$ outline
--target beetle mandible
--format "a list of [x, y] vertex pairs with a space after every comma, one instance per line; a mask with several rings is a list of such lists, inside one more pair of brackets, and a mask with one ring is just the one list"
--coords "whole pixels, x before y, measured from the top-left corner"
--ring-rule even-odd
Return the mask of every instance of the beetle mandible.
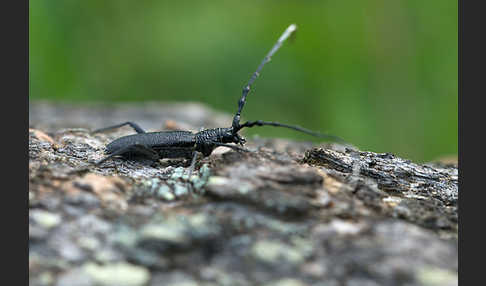
[[127, 122], [93, 131], [93, 133], [101, 132], [127, 125], [133, 128], [137, 134], [128, 135], [116, 139], [107, 145], [105, 149], [106, 157], [94, 164], [98, 165], [115, 156], [121, 155], [125, 157], [133, 155], [139, 155], [154, 160], [165, 158], [183, 158], [192, 159], [190, 169], [191, 171], [194, 167], [198, 152], [206, 157], [210, 155], [215, 148], [222, 146], [228, 147], [238, 151], [248, 151], [238, 146], [229, 144], [232, 143], [244, 145], [246, 140], [237, 133], [242, 129], [257, 126], [271, 126], [288, 128], [314, 136], [345, 142], [338, 137], [308, 130], [299, 126], [261, 120], [251, 121], [240, 123], [241, 112], [246, 102], [246, 98], [250, 90], [253, 83], [259, 75], [263, 67], [271, 58], [284, 42], [297, 28], [295, 24], [291, 24], [284, 32], [265, 57], [251, 77], [249, 81], [243, 89], [242, 95], [238, 102], [238, 109], [233, 119], [231, 127], [208, 129], [195, 133], [188, 131], [171, 131], [147, 132], [138, 125], [132, 122]]

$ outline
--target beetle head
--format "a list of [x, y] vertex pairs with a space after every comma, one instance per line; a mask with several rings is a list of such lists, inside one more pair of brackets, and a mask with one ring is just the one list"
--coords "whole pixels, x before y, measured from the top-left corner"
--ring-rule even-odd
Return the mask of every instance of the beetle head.
[[236, 129], [232, 127], [228, 127], [230, 128], [223, 128], [219, 129], [218, 134], [218, 141], [224, 143], [234, 143], [242, 145], [246, 142], [245, 138], [244, 138], [238, 134], [239, 129]]
[[223, 134], [222, 141], [222, 142], [227, 143], [234, 143], [239, 144], [243, 146], [246, 142], [246, 139], [238, 134], [239, 129], [238, 129], [231, 127], [229, 128], [227, 128]]

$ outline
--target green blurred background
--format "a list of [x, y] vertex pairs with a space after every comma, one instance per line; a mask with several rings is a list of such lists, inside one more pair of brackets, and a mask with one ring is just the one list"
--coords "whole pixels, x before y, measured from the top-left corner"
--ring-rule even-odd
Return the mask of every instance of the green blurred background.
[[[109, 1], [31, 0], [29, 43], [30, 100], [45, 99], [74, 102], [153, 101], [200, 101], [218, 110], [234, 113], [243, 87], [266, 53], [289, 24], [296, 23], [299, 27], [294, 41], [287, 42], [264, 68], [249, 96], [242, 116], [249, 120], [262, 119], [294, 124], [340, 136], [363, 150], [392, 153], [421, 162], [458, 153], [458, 2], [448, 0], [292, 1]], [[253, 129], [248, 133], [271, 137], [278, 136], [312, 141], [308, 136], [288, 130], [267, 127]]]

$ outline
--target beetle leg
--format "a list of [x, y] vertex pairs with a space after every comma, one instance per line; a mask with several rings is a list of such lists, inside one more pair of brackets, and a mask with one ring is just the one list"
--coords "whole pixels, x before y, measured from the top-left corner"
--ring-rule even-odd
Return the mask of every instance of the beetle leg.
[[122, 148], [121, 148], [110, 154], [101, 160], [95, 163], [95, 165], [98, 165], [115, 156], [120, 155], [127, 153], [135, 153], [142, 154], [147, 157], [153, 160], [157, 160], [161, 158], [160, 157], [158, 153], [152, 149], [144, 145], [140, 144], [135, 144]]
[[155, 161], [156, 160], [160, 159], [159, 153], [154, 150], [153, 149], [141, 144], [136, 144], [131, 146], [132, 147], [130, 151], [130, 152], [135, 153], [143, 154], [145, 156]]
[[188, 177], [189, 179], [195, 167], [195, 164], [198, 156], [198, 152], [196, 151], [193, 152], [193, 157], [191, 163], [191, 164], [188, 170]]
[[226, 144], [227, 143], [214, 142], [210, 142], [210, 144], [213, 144], [219, 146], [228, 147], [237, 151], [247, 152], [251, 152], [250, 151], [244, 148], [242, 148], [236, 145]]
[[107, 156], [101, 160], [97, 162], [93, 163], [96, 165], [99, 165], [109, 159], [115, 156], [123, 154], [127, 152], [131, 149], [131, 146], [126, 146], [128, 147], [121, 148], [115, 151]]
[[146, 131], [141, 128], [138, 124], [131, 122], [126, 122], [119, 124], [103, 128], [92, 131], [91, 133], [95, 133], [104, 132], [113, 129], [119, 128], [123, 126], [128, 125], [134, 129], [137, 133], [146, 133]]

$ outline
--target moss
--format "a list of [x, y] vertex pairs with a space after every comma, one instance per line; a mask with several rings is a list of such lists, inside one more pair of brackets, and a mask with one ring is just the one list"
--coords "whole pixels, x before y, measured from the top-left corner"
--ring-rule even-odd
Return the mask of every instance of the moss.
[[266, 240], [262, 240], [255, 243], [252, 248], [251, 252], [254, 257], [259, 260], [271, 264], [279, 263], [283, 260], [291, 264], [298, 265], [305, 261], [305, 255], [299, 248], [293, 247], [287, 244], [276, 241]]
[[103, 285], [132, 286], [138, 286], [145, 285], [150, 279], [150, 272], [146, 269], [142, 267], [126, 263], [116, 263], [112, 264], [98, 265], [94, 263], [88, 263], [83, 266], [84, 272], [94, 281], [96, 285]]

